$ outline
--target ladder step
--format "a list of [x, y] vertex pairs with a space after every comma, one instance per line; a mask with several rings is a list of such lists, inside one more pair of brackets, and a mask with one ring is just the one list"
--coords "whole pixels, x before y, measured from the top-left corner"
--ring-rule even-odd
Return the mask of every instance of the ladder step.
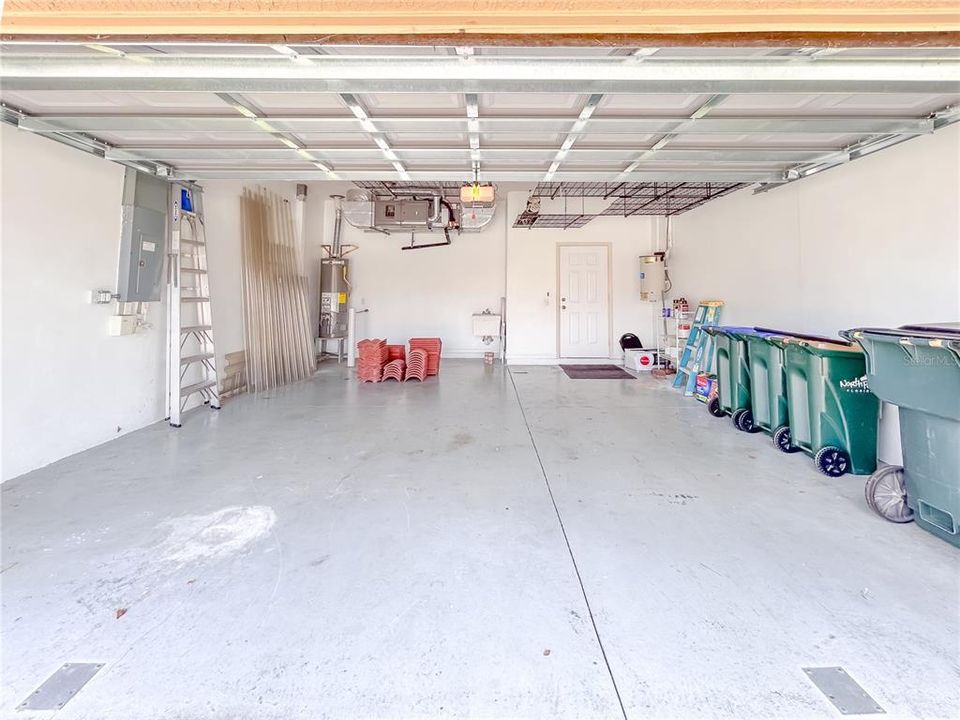
[[194, 268], [187, 268], [181, 267], [181, 273], [187, 273], [199, 275], [207, 275], [207, 270], [200, 269]]
[[218, 382], [214, 379], [201, 381], [187, 386], [182, 386], [180, 389], [180, 394], [181, 398], [186, 397], [192, 394], [211, 387], [214, 387]]
[[197, 332], [201, 332], [212, 331], [212, 325], [194, 325], [192, 326], [183, 326], [181, 329], [181, 335], [194, 333]]
[[181, 357], [181, 366], [214, 358], [215, 354], [211, 352], [207, 352]]
[[210, 301], [210, 297], [188, 297], [184, 298], [180, 298], [182, 303], [206, 303]]
[[202, 246], [206, 244], [205, 242], [192, 239], [181, 238], [180, 241], [181, 244], [186, 244], [198, 246]]

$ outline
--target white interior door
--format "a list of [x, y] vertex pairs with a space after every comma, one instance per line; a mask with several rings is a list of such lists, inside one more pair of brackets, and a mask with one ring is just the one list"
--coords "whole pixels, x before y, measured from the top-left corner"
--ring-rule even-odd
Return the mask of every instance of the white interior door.
[[609, 358], [609, 336], [608, 247], [604, 245], [585, 245], [581, 246], [559, 246], [560, 283], [559, 292], [560, 305], [559, 318], [560, 358]]

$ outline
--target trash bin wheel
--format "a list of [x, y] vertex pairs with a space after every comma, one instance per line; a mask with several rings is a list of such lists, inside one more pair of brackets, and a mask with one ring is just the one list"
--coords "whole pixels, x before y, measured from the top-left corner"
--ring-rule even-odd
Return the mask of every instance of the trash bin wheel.
[[897, 523], [905, 523], [913, 521], [913, 511], [908, 506], [902, 466], [887, 465], [880, 468], [869, 477], [865, 485], [865, 494], [868, 506], [886, 520]]
[[754, 427], [752, 412], [748, 409], [742, 408], [734, 413], [733, 417], [732, 417], [734, 425], [740, 430], [748, 433], [753, 431]]
[[845, 474], [850, 468], [850, 459], [848, 453], [840, 448], [833, 446], [825, 446], [818, 451], [814, 459], [817, 467], [820, 472], [831, 477], [839, 477]]
[[800, 449], [792, 445], [792, 440], [789, 425], [782, 425], [777, 427], [773, 434], [773, 441], [775, 445], [781, 452], [788, 453], [794, 453]]
[[707, 408], [709, 413], [714, 417], [723, 417], [726, 413], [721, 409], [719, 397], [715, 396], [710, 398], [707, 404]]

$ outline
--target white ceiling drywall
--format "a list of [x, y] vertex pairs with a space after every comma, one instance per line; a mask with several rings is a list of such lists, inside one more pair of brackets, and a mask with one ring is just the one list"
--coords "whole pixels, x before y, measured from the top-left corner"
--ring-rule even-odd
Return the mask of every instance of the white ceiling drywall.
[[490, 181], [665, 181], [781, 182], [933, 130], [956, 119], [960, 93], [960, 57], [955, 49], [858, 49], [822, 51], [811, 48], [487, 48], [294, 45], [286, 46], [165, 43], [161, 45], [2, 43], [0, 51], [4, 119], [28, 130], [85, 146], [109, 159], [185, 179], [237, 178], [307, 180], [466, 180], [475, 176]]

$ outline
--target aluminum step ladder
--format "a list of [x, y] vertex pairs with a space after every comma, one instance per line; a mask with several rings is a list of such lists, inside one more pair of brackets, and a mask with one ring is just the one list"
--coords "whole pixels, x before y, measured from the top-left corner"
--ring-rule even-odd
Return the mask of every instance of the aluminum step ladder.
[[678, 361], [677, 372], [673, 382], [673, 388], [682, 388], [683, 394], [688, 396], [694, 393], [697, 374], [701, 372], [710, 372], [713, 364], [714, 348], [714, 341], [712, 336], [702, 330], [703, 326], [719, 325], [723, 301], [707, 300], [699, 303], [692, 322], [689, 336]]
[[206, 246], [202, 207], [202, 194], [199, 188], [172, 183], [170, 193], [170, 209], [167, 300], [167, 418], [171, 426], [180, 427], [182, 413], [193, 395], [212, 409], [220, 409], [219, 379], [217, 370], [209, 287]]

